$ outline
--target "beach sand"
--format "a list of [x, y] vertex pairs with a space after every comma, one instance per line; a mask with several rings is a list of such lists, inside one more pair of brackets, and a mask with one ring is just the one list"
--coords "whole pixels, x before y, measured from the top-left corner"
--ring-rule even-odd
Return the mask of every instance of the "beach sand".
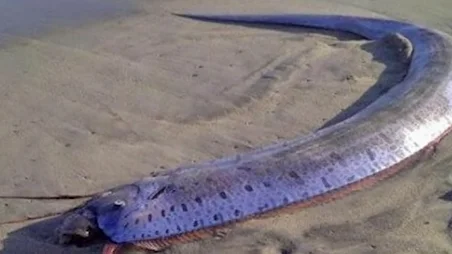
[[[343, 112], [373, 86], [374, 93], [365, 95], [365, 102], [404, 77], [409, 62], [397, 54], [397, 49], [383, 41], [364, 41], [350, 34], [273, 26], [269, 28], [206, 23], [171, 16], [171, 12], [222, 13], [272, 13], [285, 12], [350, 14], [408, 20], [452, 32], [450, 27], [452, 2], [439, 0], [426, 3], [407, 0], [394, 4], [390, 1], [280, 1], [240, 1], [175, 0], [171, 1], [138, 1], [131, 12], [71, 27], [59, 27], [39, 36], [13, 36], [4, 41], [0, 50], [0, 196], [36, 196], [85, 195], [136, 180], [151, 173], [229, 155], [312, 132]], [[436, 154], [426, 161], [370, 188], [334, 202], [267, 219], [253, 220], [237, 226], [222, 240], [210, 239], [173, 247], [162, 253], [276, 254], [316, 253], [452, 253], [452, 240], [449, 235], [448, 222], [452, 214], [452, 203], [439, 199], [443, 194], [452, 189], [450, 171], [452, 152], [452, 137], [448, 137], [440, 145]], [[4, 199], [0, 200], [0, 254], [25, 253], [100, 253], [100, 246], [82, 248], [57, 246], [52, 241], [53, 222], [26, 219], [62, 211], [81, 203], [82, 199], [64, 200]]]

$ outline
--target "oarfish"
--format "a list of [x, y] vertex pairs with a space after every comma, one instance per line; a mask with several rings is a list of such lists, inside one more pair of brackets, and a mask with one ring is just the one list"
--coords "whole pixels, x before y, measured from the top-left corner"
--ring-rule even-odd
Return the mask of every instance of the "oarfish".
[[168, 171], [163, 174], [142, 179], [135, 182], [114, 188], [97, 195], [82, 205], [70, 211], [58, 231], [62, 243], [73, 243], [78, 241], [87, 242], [102, 237], [109, 241], [104, 250], [104, 254], [119, 253], [121, 249], [133, 246], [147, 250], [160, 250], [170, 245], [191, 241], [214, 235], [222, 228], [230, 224], [291, 208], [305, 207], [333, 200], [352, 192], [373, 184], [411, 165], [428, 152], [452, 129], [452, 40], [450, 36], [440, 31], [404, 22], [372, 18], [332, 15], [283, 14], [278, 15], [179, 15], [185, 17], [206, 21], [290, 25], [342, 31], [357, 34], [369, 40], [389, 39], [411, 50], [409, 68], [404, 79], [356, 114], [340, 122], [321, 129], [309, 135], [267, 146], [248, 152]]

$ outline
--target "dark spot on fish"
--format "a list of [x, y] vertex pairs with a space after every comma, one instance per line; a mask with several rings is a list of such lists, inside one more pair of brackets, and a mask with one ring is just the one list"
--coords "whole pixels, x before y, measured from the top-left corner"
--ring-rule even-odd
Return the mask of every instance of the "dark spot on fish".
[[180, 226], [177, 226], [178, 233], [179, 232], [181, 232], [181, 230]]
[[240, 210], [237, 210], [237, 208], [234, 212], [234, 214], [236, 217], [240, 216], [240, 212], [241, 214]]
[[193, 227], [197, 227], [199, 225], [198, 221], [195, 220], [193, 223]]
[[132, 238], [135, 239], [137, 238], [135, 233], [134, 235], [133, 233]]
[[253, 191], [253, 189], [251, 185], [245, 185], [244, 187], [246, 191], [251, 192]]
[[161, 210], [161, 213], [162, 217], [165, 217], [166, 213], [165, 214], [165, 210]]
[[145, 234], [143, 232], [141, 235], [141, 239], [144, 239], [145, 238]]
[[194, 182], [194, 185], [197, 186], [199, 185], [199, 182]]
[[160, 233], [157, 229], [155, 232], [155, 235], [159, 235]]
[[366, 152], [370, 160], [373, 161], [375, 160], [375, 154], [369, 147], [368, 149], [367, 147]]
[[384, 141], [388, 143], [392, 143], [392, 141], [387, 135], [383, 133], [379, 133], [379, 135]]
[[331, 152], [330, 154], [330, 158], [334, 159], [332, 160], [338, 160], [336, 161], [342, 160], [342, 157], [338, 154], [334, 152]]
[[175, 208], [175, 206], [173, 204], [170, 208], [170, 211], [173, 212], [174, 212]]
[[189, 211], [188, 210], [186, 204], [181, 204], [182, 210], [185, 212]]
[[125, 229], [127, 229], [129, 225], [129, 223], [125, 223], [123, 227]]
[[264, 180], [263, 185], [268, 188], [269, 187], [271, 187], [271, 184], [269, 182], [265, 182]]
[[294, 171], [290, 171], [289, 174], [290, 177], [295, 179], [299, 179], [301, 177]]
[[207, 177], [206, 180], [207, 183], [215, 184], [217, 182], [215, 180], [209, 177]]
[[326, 188], [331, 188], [332, 187], [330, 183], [329, 183], [325, 177], [321, 177], [321, 180], [323, 184]]
[[151, 222], [152, 220], [152, 214], [148, 214], [148, 222]]
[[330, 172], [330, 173], [334, 171], [334, 168], [330, 167], [329, 169], [328, 167], [328, 172]]
[[217, 215], [216, 213], [213, 217], [214, 222], [215, 221], [218, 221], [219, 219], [218, 213]]
[[238, 166], [237, 169], [238, 170], [248, 171], [246, 172], [251, 171], [251, 168], [249, 167], [243, 166]]
[[283, 200], [283, 204], [285, 204], [289, 203], [289, 201], [287, 197], [284, 197]]
[[422, 123], [425, 123], [425, 119], [422, 117], [418, 115], [414, 115], [414, 118], [418, 121]]
[[344, 160], [341, 155], [337, 154], [339, 153], [332, 152], [330, 155], [331, 158], [339, 163], [340, 165], [345, 167], [346, 166], [347, 166], [346, 162]]
[[196, 201], [200, 206], [202, 203], [202, 201], [200, 197], [196, 197], [195, 199], [195, 203]]
[[355, 180], [355, 176], [353, 175], [347, 178], [348, 183], [349, 182], [351, 182]]
[[165, 234], [169, 234], [169, 229], [166, 229], [165, 232]]
[[262, 205], [264, 206], [258, 207], [259, 212], [260, 211], [262, 211], [269, 207], [269, 205], [267, 204]]
[[220, 197], [224, 199], [227, 199], [227, 196], [225, 192], [220, 192]]
[[139, 219], [138, 218], [135, 220], [135, 224], [138, 224], [139, 223]]

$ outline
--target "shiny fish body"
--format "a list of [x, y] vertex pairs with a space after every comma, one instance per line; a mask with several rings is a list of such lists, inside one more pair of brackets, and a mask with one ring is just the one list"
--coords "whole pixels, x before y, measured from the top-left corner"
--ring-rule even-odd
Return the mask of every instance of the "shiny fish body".
[[146, 178], [126, 186], [121, 186], [105, 195], [122, 191], [118, 197], [122, 202], [112, 203], [110, 197], [108, 202], [98, 197], [87, 203], [86, 207], [95, 212], [98, 226], [112, 242], [119, 244], [160, 241], [245, 219], [294, 204], [302, 204], [321, 196], [325, 197], [363, 183], [375, 176], [398, 170], [403, 163], [436, 143], [448, 132], [452, 125], [452, 41], [449, 36], [441, 32], [401, 22], [377, 19], [345, 16], [297, 15], [273, 15], [185, 16], [191, 18], [209, 21], [234, 21], [251, 23], [293, 25], [336, 30], [354, 33], [375, 41], [396, 32], [409, 40], [413, 47], [410, 66], [405, 79], [358, 113], [344, 121], [317, 131], [311, 135], [257, 149], [250, 152], [170, 171], [163, 175]]

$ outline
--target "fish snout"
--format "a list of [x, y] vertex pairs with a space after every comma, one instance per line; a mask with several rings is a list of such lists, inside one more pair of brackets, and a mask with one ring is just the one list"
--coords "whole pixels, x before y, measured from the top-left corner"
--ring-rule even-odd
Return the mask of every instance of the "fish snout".
[[76, 212], [72, 213], [65, 217], [62, 224], [56, 230], [56, 235], [58, 244], [65, 245], [71, 245], [82, 246], [93, 243], [96, 240], [100, 239], [103, 234], [102, 233], [94, 221], [94, 216], [88, 212]]

